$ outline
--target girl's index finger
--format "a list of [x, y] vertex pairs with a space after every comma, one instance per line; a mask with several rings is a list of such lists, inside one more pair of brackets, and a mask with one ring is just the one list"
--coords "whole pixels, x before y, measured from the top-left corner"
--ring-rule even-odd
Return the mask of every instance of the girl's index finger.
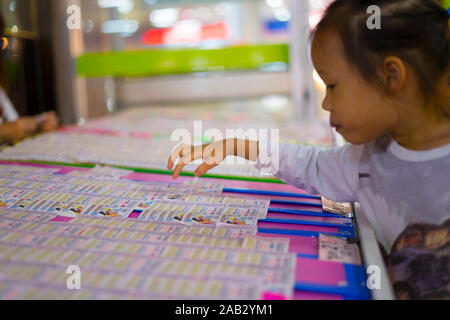
[[184, 166], [184, 163], [183, 162], [179, 162], [174, 171], [172, 175], [173, 180], [174, 179], [177, 179], [181, 171]]
[[193, 156], [192, 152], [191, 154], [188, 154], [181, 158], [174, 171], [172, 177], [174, 178], [172, 179], [177, 179], [179, 176], [184, 166], [191, 162], [193, 157]]
[[178, 158], [183, 156], [183, 146], [184, 145], [180, 144], [176, 146], [171, 153], [168, 160], [167, 167], [170, 171], [172, 169], [175, 162]]
[[171, 170], [174, 164], [174, 163], [176, 160], [174, 153], [173, 153], [169, 156], [167, 164], [167, 169]]
[[174, 161], [177, 159], [173, 159], [174, 157], [174, 152], [172, 152], [169, 157], [168, 160], [167, 165], [167, 169], [171, 170], [174, 164]]

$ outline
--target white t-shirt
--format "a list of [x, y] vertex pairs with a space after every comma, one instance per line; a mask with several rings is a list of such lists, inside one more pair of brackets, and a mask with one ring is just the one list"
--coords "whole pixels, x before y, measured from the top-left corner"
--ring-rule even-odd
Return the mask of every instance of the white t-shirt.
[[19, 116], [17, 112], [12, 104], [5, 91], [0, 86], [0, 114], [1, 112], [0, 120], [0, 125], [1, 123], [2, 125], [3, 121], [9, 122], [13, 122], [18, 120]]
[[376, 141], [357, 146], [349, 144], [342, 147], [329, 149], [317, 147], [280, 143], [278, 152], [274, 152], [268, 140], [260, 141], [260, 153], [256, 165], [260, 170], [269, 171], [281, 180], [315, 194], [320, 194], [332, 200], [344, 202], [359, 202], [365, 214], [375, 230], [378, 240], [389, 253], [394, 242], [401, 232], [411, 223], [424, 223], [440, 225], [450, 217], [450, 144], [430, 150], [422, 151], [407, 150], [389, 138], [381, 138]]

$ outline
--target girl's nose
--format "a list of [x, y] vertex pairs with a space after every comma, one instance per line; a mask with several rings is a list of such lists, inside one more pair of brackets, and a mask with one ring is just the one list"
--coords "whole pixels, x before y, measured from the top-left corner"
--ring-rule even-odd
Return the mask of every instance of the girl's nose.
[[332, 106], [330, 100], [327, 95], [324, 99], [322, 103], [322, 107], [325, 111], [329, 111], [329, 113], [332, 109]]

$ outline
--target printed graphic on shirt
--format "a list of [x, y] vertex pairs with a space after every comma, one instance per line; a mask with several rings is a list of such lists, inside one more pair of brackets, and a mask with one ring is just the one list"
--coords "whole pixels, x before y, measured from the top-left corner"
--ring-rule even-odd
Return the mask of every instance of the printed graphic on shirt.
[[434, 225], [421, 223], [411, 224], [402, 232], [396, 240], [388, 257], [386, 263], [391, 280], [398, 299], [450, 299], [450, 218], [440, 225]]

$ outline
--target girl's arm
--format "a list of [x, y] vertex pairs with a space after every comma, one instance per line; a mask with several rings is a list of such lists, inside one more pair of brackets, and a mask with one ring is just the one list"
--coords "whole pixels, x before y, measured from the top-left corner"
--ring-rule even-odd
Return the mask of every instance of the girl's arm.
[[362, 152], [363, 146], [357, 146], [349, 144], [345, 145], [346, 146], [329, 149], [321, 147], [305, 146], [292, 144], [280, 143], [277, 151], [277, 147], [270, 146], [270, 141], [259, 141], [259, 152], [257, 162], [257, 167], [261, 170], [274, 175], [281, 180], [287, 183], [306, 190], [307, 192], [315, 194], [320, 194], [332, 200], [345, 202], [356, 201], [356, 194], [359, 176], [359, 164]]
[[273, 175], [290, 184], [315, 194], [320, 194], [332, 200], [339, 201], [355, 201], [359, 175], [359, 164], [363, 147], [348, 144], [343, 147], [331, 149], [282, 143], [272, 145], [269, 140], [256, 141], [236, 139], [228, 139], [201, 146], [193, 146], [185, 144], [180, 144], [172, 151], [168, 161], [167, 169], [172, 170], [177, 159], [180, 159], [173, 173], [173, 179], [177, 178], [185, 165], [196, 159], [203, 159], [204, 161], [194, 172], [196, 176], [201, 176], [216, 166], [229, 155], [241, 157], [251, 161], [256, 161], [256, 166], [263, 172]]

